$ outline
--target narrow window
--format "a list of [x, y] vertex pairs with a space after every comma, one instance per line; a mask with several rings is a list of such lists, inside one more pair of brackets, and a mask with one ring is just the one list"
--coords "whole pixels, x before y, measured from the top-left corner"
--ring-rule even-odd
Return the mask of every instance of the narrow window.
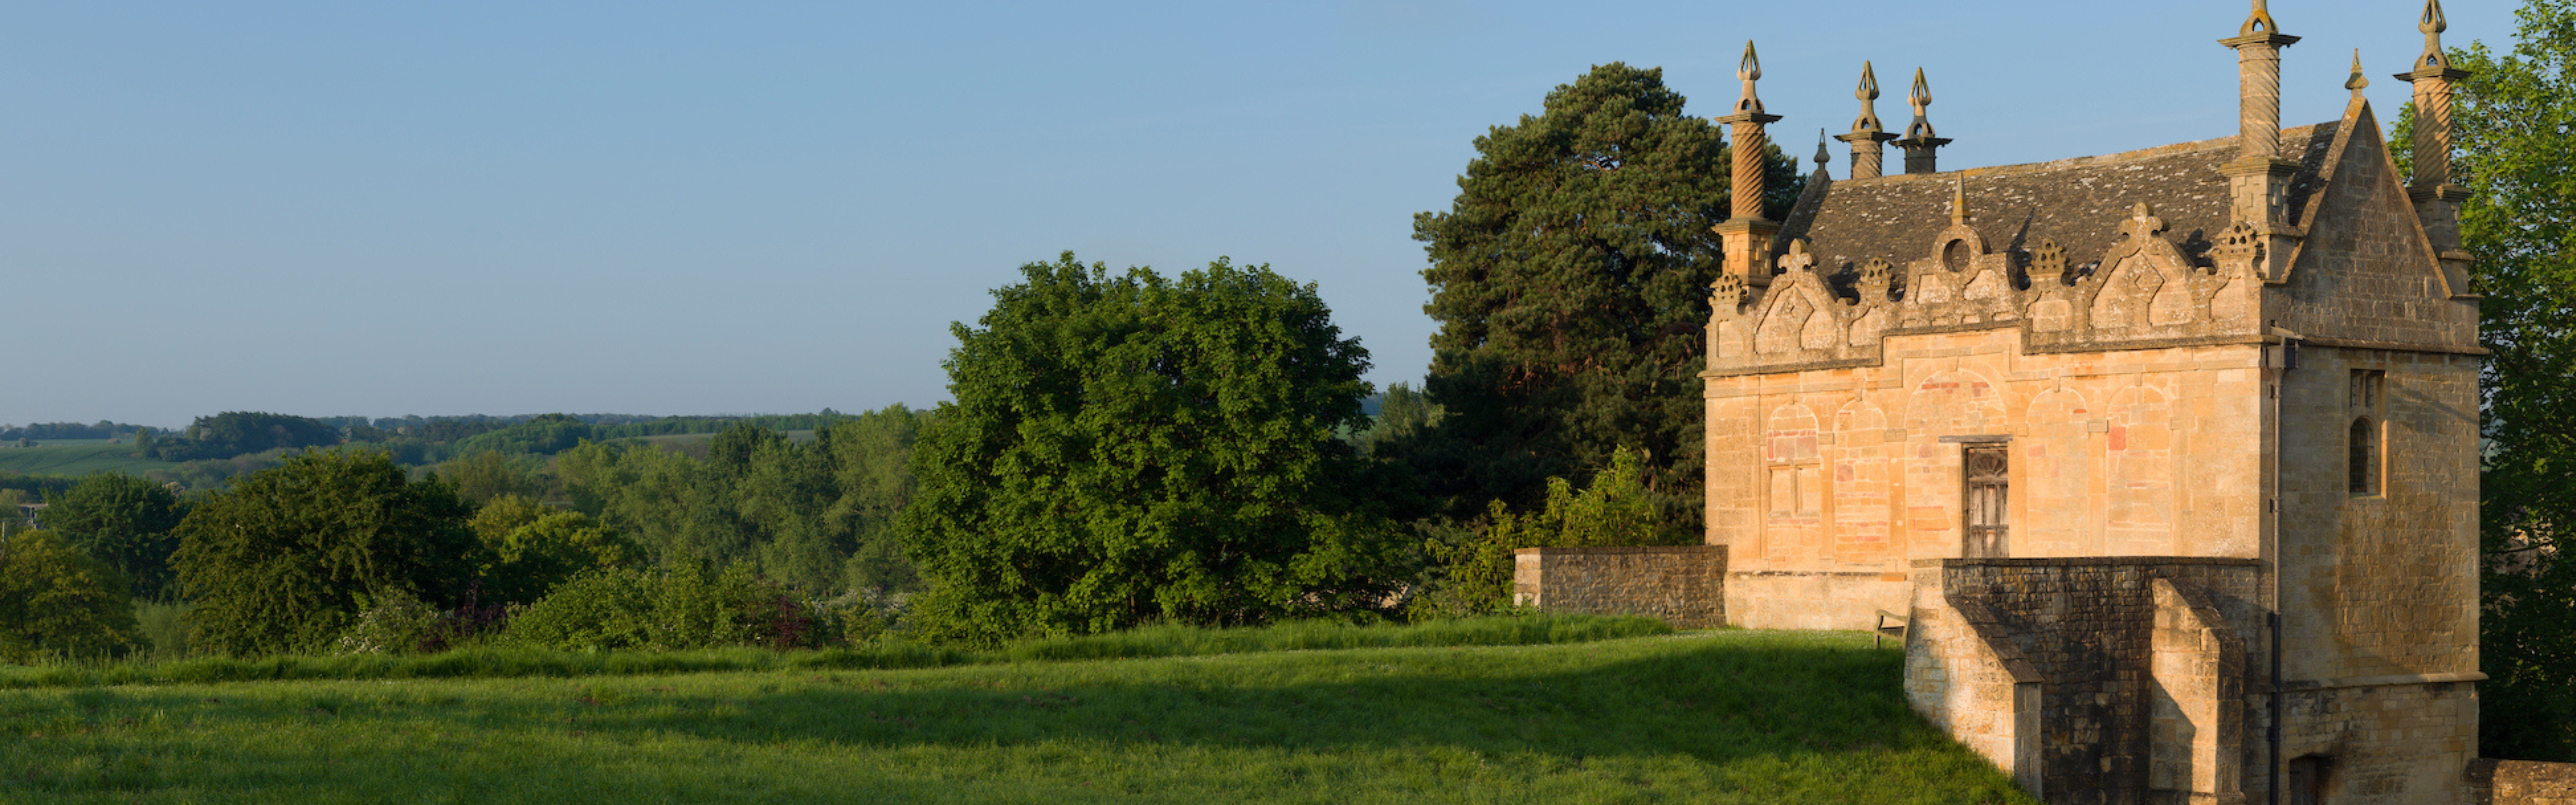
[[2348, 490], [2352, 495], [2369, 496], [2382, 494], [2384, 457], [2383, 422], [2384, 372], [2379, 370], [2354, 370], [2351, 375], [2347, 414], [2350, 418], [2347, 436]]
[[1965, 447], [1963, 454], [1965, 539], [1963, 555], [1968, 558], [2004, 558], [2009, 556], [2008, 521], [2008, 476], [2007, 447], [2003, 445]]

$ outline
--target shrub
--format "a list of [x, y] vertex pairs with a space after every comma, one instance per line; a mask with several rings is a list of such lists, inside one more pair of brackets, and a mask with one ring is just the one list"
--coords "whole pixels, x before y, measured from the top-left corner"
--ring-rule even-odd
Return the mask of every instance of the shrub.
[[1655, 505], [1644, 485], [1644, 463], [1642, 453], [1623, 449], [1614, 454], [1612, 463], [1578, 494], [1565, 478], [1550, 478], [1544, 510], [1515, 516], [1499, 500], [1489, 503], [1484, 533], [1458, 542], [1431, 540], [1425, 548], [1440, 568], [1440, 577], [1407, 605], [1408, 615], [1417, 620], [1491, 614], [1508, 608], [1515, 570], [1513, 552], [1517, 548], [1542, 547], [1650, 545], [1660, 541]]
[[140, 642], [150, 646], [152, 657], [163, 660], [178, 659], [192, 656], [195, 651], [185, 623], [188, 604], [139, 600], [134, 601], [133, 613], [139, 626]]
[[337, 641], [339, 652], [346, 654], [410, 653], [418, 650], [439, 627], [444, 613], [405, 591], [396, 589], [379, 596], [358, 617], [353, 625]]
[[810, 611], [775, 585], [756, 578], [745, 568], [738, 566], [719, 575], [688, 568], [669, 571], [607, 570], [587, 573], [562, 584], [536, 603], [517, 609], [502, 633], [503, 642], [566, 650], [643, 649], [670, 650], [731, 646], [808, 647], [827, 642]]

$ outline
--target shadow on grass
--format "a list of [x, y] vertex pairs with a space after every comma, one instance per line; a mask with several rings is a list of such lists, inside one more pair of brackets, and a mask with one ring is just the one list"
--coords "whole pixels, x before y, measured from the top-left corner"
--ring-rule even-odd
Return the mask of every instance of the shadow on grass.
[[[592, 685], [575, 701], [534, 717], [563, 718], [569, 727], [612, 738], [622, 733], [678, 733], [725, 741], [799, 740], [882, 747], [915, 745], [1006, 746], [1056, 741], [1178, 743], [1299, 750], [1442, 745], [1489, 753], [1554, 755], [1572, 758], [1610, 754], [1687, 755], [1710, 763], [1761, 755], [1917, 748], [1944, 742], [1910, 713], [1897, 691], [1901, 654], [1819, 646], [1751, 646], [1704, 639], [1684, 648], [1585, 667], [1523, 670], [1505, 666], [1511, 654], [1446, 650], [1431, 656], [1366, 652], [1095, 667], [1061, 684], [996, 676], [922, 689], [866, 673], [818, 673], [758, 696], [699, 695], [632, 685]], [[1585, 650], [1569, 646], [1560, 657], [1577, 657]]]

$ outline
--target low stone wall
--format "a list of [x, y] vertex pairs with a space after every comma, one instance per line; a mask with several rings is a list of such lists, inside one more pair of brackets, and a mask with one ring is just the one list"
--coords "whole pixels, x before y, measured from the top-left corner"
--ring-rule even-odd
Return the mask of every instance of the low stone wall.
[[2470, 762], [2467, 778], [2473, 801], [2479, 805], [2576, 805], [2576, 764], [2486, 759], [2477, 759]]
[[1918, 561], [1906, 668], [1908, 701], [1926, 718], [2015, 776], [2025, 789], [2053, 804], [2100, 805], [2145, 801], [2228, 801], [2245, 797], [2248, 748], [2239, 740], [2246, 720], [2248, 662], [2263, 614], [2252, 602], [2257, 576], [2253, 560], [2191, 557], [2121, 557], [2070, 559], [1954, 559]]
[[1679, 628], [1710, 628], [1725, 625], [1726, 546], [1609, 547], [1541, 547], [1515, 550], [1514, 602], [1552, 612], [1643, 615], [1659, 618]]
[[1913, 588], [1907, 573], [1868, 572], [1730, 571], [1725, 581], [1725, 607], [1730, 625], [1753, 629], [1866, 630], [1876, 626], [1878, 612], [1906, 613]]

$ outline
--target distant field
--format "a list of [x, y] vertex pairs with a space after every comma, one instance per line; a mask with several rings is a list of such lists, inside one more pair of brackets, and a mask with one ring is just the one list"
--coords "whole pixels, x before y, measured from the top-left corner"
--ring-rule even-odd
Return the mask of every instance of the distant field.
[[1867, 635], [1723, 631], [1562, 645], [1285, 651], [1179, 658], [1014, 663], [920, 670], [786, 669], [750, 672], [480, 680], [369, 680], [137, 685], [0, 691], [0, 801], [67, 803], [286, 802], [1316, 802], [2028, 803], [2005, 776], [1909, 712], [1897, 691], [1901, 651], [1871, 648]]
[[0, 447], [0, 471], [37, 475], [84, 475], [95, 472], [110, 471], [140, 475], [149, 470], [175, 467], [177, 463], [130, 457], [134, 449], [131, 444], [111, 444], [91, 442], [53, 443], [35, 447]]

